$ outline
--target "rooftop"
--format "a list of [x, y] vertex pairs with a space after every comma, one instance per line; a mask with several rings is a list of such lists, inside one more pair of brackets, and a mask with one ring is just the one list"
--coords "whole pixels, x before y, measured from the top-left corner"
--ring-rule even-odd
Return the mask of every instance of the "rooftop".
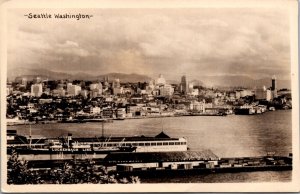
[[173, 152], [153, 152], [141, 153], [137, 152], [127, 153], [111, 153], [105, 157], [104, 161], [105, 161], [112, 164], [117, 163], [129, 163], [136, 162], [140, 163], [147, 162], [156, 162], [161, 161], [165, 162], [186, 161], [208, 160], [218, 160], [219, 158], [218, 156], [214, 154], [211, 150], [204, 150], [202, 151], [195, 151]]

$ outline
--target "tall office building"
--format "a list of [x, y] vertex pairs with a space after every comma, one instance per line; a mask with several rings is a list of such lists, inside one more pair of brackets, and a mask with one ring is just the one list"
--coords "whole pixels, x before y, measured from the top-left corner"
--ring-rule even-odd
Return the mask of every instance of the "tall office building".
[[276, 77], [274, 74], [272, 77], [272, 84], [271, 89], [273, 96], [273, 98], [276, 98], [277, 96], [277, 84]]
[[99, 89], [103, 90], [102, 89], [102, 84], [100, 83], [94, 83], [90, 84], [90, 90]]
[[120, 82], [120, 80], [119, 79], [115, 79], [112, 84], [112, 91], [114, 95], [123, 94], [124, 92], [123, 91], [123, 87], [121, 87]]
[[64, 91], [66, 90], [62, 88], [64, 87], [60, 87], [56, 89], [55, 88], [52, 92], [52, 95], [57, 96], [65, 96], [66, 91]]
[[42, 81], [41, 77], [37, 77], [33, 79], [33, 83], [36, 84], [43, 82]]
[[103, 88], [108, 88], [109, 86], [109, 79], [107, 75], [105, 78], [104, 76], [103, 83]]
[[41, 96], [43, 91], [42, 90], [43, 88], [41, 83], [37, 84], [35, 84], [31, 85], [31, 95], [36, 97], [40, 97]]
[[67, 86], [67, 92], [69, 96], [74, 96], [79, 95], [81, 91], [81, 87], [77, 85], [75, 85], [68, 83]]
[[159, 91], [161, 96], [172, 96], [174, 92], [174, 88], [169, 84], [165, 84], [167, 85], [161, 86]]
[[191, 82], [189, 83], [188, 84], [188, 93], [192, 94], [190, 93], [192, 93], [194, 88], [194, 84]]
[[103, 92], [103, 88], [101, 83], [100, 82], [98, 83], [94, 83], [90, 85], [90, 97], [92, 98], [96, 97], [101, 96]]
[[115, 79], [112, 84], [112, 88], [119, 88], [120, 86], [120, 79]]
[[277, 89], [276, 86], [277, 88], [276, 83], [276, 77], [274, 74], [272, 77], [272, 83], [271, 90], [273, 91]]
[[181, 93], [186, 94], [187, 94], [188, 90], [188, 83], [185, 75], [181, 77]]

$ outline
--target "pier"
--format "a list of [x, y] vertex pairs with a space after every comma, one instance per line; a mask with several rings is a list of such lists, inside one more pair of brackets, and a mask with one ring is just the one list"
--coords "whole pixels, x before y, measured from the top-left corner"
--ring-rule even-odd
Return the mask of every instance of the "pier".
[[292, 155], [286, 156], [273, 156], [269, 155], [257, 157], [246, 157], [224, 158], [219, 158], [214, 153], [209, 150], [205, 150], [201, 151], [171, 152], [127, 153], [113, 153], [109, 154], [103, 159], [91, 159], [93, 158], [77, 159], [51, 160], [45, 162], [45, 160], [40, 161], [38, 160], [28, 161], [28, 167], [35, 170], [39, 170], [43, 171], [51, 169], [60, 169], [67, 162], [79, 164], [91, 161], [96, 165], [100, 165], [105, 167], [109, 173], [117, 173], [123, 176], [133, 176], [146, 177], [191, 175], [213, 173], [235, 173], [242, 172], [265, 171], [283, 171], [292, 170]]

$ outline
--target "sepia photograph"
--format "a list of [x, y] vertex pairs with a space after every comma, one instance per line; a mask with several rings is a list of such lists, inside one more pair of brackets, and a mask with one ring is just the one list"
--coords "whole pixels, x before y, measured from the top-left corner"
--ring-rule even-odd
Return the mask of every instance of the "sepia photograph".
[[101, 0], [72, 3], [65, 1], [27, 1], [10, 1], [1, 5], [1, 186], [3, 192], [79, 192], [187, 191], [299, 191], [299, 131], [298, 38], [298, 1], [270, 0], [260, 4], [255, 1], [234, 2], [229, 0], [217, 1], [172, 1], [158, 2], [126, 0], [122, 1]]

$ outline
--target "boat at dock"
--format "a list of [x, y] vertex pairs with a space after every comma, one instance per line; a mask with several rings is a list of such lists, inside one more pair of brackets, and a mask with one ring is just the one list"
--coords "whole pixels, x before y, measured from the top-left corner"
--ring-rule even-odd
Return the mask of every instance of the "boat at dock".
[[113, 119], [109, 119], [99, 118], [89, 118], [87, 119], [82, 120], [85, 122], [113, 122]]
[[12, 118], [6, 118], [6, 124], [7, 126], [22, 125], [26, 125], [33, 124], [36, 122], [20, 119], [19, 117], [16, 117]]
[[8, 130], [7, 137], [7, 154], [10, 154], [15, 151], [26, 160], [40, 160], [63, 159], [71, 159], [75, 157], [80, 159], [93, 158], [103, 158], [108, 154], [114, 152], [158, 152], [181, 151], [187, 151], [187, 140], [184, 138], [171, 138], [163, 132], [153, 137], [140, 136], [122, 137], [105, 137], [103, 134], [99, 137], [73, 137], [71, 133], [64, 137], [52, 138], [48, 138], [44, 137], [40, 138], [35, 138], [18, 135], [15, 130]]
[[84, 141], [82, 140], [86, 138], [72, 138], [72, 134], [69, 133], [67, 137], [49, 138], [35, 138], [18, 135], [15, 130], [9, 130], [7, 141], [7, 154], [10, 155], [14, 152], [18, 154], [20, 158], [27, 160], [63, 160], [76, 158], [77, 159], [95, 159], [104, 158], [108, 154], [114, 152], [131, 152], [135, 151], [137, 147], [129, 145], [124, 145], [121, 141], [113, 145], [111, 144], [110, 146], [107, 144], [108, 138], [101, 138], [105, 141], [101, 141], [97, 138], [89, 138]]
[[241, 106], [235, 108], [234, 111], [236, 115], [251, 115], [262, 114], [266, 112], [267, 111], [267, 107], [263, 105], [246, 105], [248, 104]]
[[182, 115], [185, 116], [227, 116], [227, 114], [222, 112], [214, 113], [209, 113], [203, 112], [205, 113], [189, 113]]

